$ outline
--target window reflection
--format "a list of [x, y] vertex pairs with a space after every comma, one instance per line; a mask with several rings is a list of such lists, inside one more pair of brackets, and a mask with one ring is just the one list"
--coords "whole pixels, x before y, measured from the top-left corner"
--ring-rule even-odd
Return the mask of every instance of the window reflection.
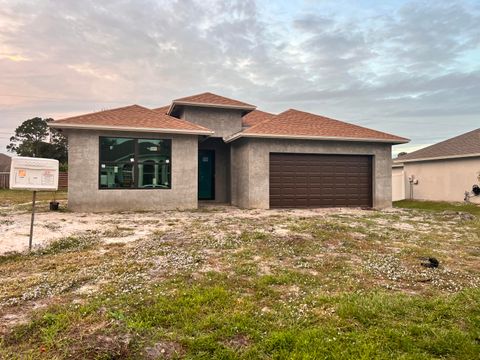
[[167, 139], [140, 139], [122, 138], [100, 137], [100, 188], [171, 188], [171, 140]]

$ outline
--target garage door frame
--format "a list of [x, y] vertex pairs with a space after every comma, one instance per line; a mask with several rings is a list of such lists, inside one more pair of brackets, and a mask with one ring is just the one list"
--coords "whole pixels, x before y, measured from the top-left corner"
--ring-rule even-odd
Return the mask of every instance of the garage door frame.
[[[356, 207], [371, 208], [374, 206], [375, 172], [375, 155], [371, 154], [351, 154], [325, 153], [281, 152], [269, 152], [268, 181], [269, 179], [269, 208], [306, 208], [329, 207]], [[338, 204], [342, 200], [334, 199], [331, 204], [322, 203], [319, 197], [325, 197], [325, 193], [318, 193], [318, 187], [324, 183], [315, 182], [313, 185], [308, 178], [300, 183], [308, 189], [305, 194], [297, 193], [288, 194], [290, 198], [289, 204], [281, 204], [277, 201], [272, 202], [272, 158], [276, 156], [284, 157], [291, 161], [296, 157], [306, 156], [304, 166], [308, 164], [308, 160], [315, 162], [316, 157], [325, 157], [326, 163], [310, 164], [313, 166], [327, 166], [329, 162], [343, 160], [336, 164], [339, 164], [338, 171], [344, 173], [344, 180], [339, 173], [333, 171], [330, 176], [334, 177], [335, 181], [330, 180], [330, 186], [334, 187], [333, 195], [338, 196], [338, 189], [342, 187], [337, 183], [337, 179], [343, 180], [344, 186], [351, 178], [345, 174], [347, 170], [358, 166], [358, 172], [362, 166], [367, 166], [367, 171], [358, 174], [365, 182], [365, 175], [369, 185], [357, 185], [359, 191], [356, 200], [354, 197], [346, 198], [353, 193], [345, 194], [344, 204]], [[368, 186], [367, 195], [368, 199], [360, 199], [363, 192], [361, 187]], [[298, 199], [298, 204], [292, 204], [291, 198], [297, 196], [301, 198], [307, 197], [307, 199]], [[298, 189], [296, 185], [294, 190], [290, 190], [294, 192]], [[282, 176], [290, 173], [286, 172]], [[300, 167], [299, 174], [302, 171]], [[293, 173], [297, 174], [297, 170]], [[314, 204], [310, 204], [313, 200]], [[337, 200], [337, 204], [333, 203]]]

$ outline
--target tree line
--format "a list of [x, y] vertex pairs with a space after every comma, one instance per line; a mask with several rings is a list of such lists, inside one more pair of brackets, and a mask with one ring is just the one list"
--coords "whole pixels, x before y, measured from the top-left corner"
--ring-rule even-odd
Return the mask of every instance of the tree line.
[[59, 131], [49, 128], [48, 123], [54, 119], [48, 118], [44, 119], [36, 117], [25, 121], [19, 126], [15, 130], [14, 136], [10, 137], [10, 144], [6, 146], [7, 150], [21, 156], [48, 158], [57, 159], [64, 169], [68, 161], [68, 146], [66, 137], [62, 135]]

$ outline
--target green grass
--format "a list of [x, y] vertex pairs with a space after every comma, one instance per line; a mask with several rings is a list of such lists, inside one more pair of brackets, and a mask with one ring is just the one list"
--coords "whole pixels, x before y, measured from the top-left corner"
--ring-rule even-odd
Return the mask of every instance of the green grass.
[[35, 255], [56, 254], [66, 252], [76, 252], [92, 248], [99, 241], [98, 236], [94, 235], [72, 236], [66, 237], [55, 241], [51, 243], [46, 247], [35, 251]]
[[[4, 205], [3, 206], [15, 204], [20, 204], [27, 203], [32, 201], [32, 192], [30, 191], [18, 190], [0, 189], [0, 206]], [[38, 191], [36, 197], [36, 201], [51, 201], [55, 198], [57, 200], [65, 200], [67, 197], [67, 191], [57, 191], [55, 195], [53, 192]]]
[[10, 262], [18, 260], [23, 260], [27, 257], [31, 257], [56, 254], [70, 252], [78, 252], [78, 251], [91, 249], [94, 245], [98, 244], [99, 240], [98, 236], [94, 234], [87, 234], [89, 235], [70, 236], [53, 241], [48, 246], [37, 249], [32, 249], [32, 251], [26, 255], [19, 252], [12, 252], [0, 255], [0, 265], [4, 263]]
[[394, 207], [409, 209], [413, 209], [433, 211], [449, 211], [464, 212], [472, 214], [480, 217], [480, 205], [461, 203], [438, 202], [430, 201], [406, 200], [402, 200], [400, 201], [394, 202]]
[[[217, 275], [199, 282], [188, 278], [178, 278], [153, 288], [150, 292], [133, 293], [114, 298], [99, 298], [84, 306], [64, 305], [40, 314], [29, 324], [20, 326], [5, 338], [0, 355], [14, 358], [18, 354], [28, 357], [49, 358], [106, 358], [137, 359], [144, 355], [142, 349], [158, 342], [174, 343], [178, 354], [187, 358], [210, 359], [394, 359], [400, 358], [417, 359], [443, 358], [475, 359], [480, 352], [480, 290], [466, 290], [457, 294], [432, 298], [382, 292], [363, 294], [343, 294], [332, 296], [313, 294], [297, 301], [310, 304], [312, 313], [297, 313], [291, 304], [282, 302], [275, 295], [255, 294], [245, 296], [249, 283], [239, 284], [231, 279]], [[259, 308], [258, 297], [262, 298], [262, 305], [268, 304], [272, 309], [266, 313]], [[129, 334], [128, 344], [123, 346], [118, 334]], [[113, 344], [107, 339], [112, 335], [118, 337]]]

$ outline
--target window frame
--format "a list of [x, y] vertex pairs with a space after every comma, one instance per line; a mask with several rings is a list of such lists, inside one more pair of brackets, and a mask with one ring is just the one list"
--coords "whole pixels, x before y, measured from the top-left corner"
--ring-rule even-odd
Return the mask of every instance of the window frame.
[[[120, 136], [99, 136], [98, 141], [98, 148], [99, 152], [98, 157], [98, 190], [128, 190], [126, 191], [135, 190], [170, 190], [173, 188], [172, 183], [172, 139], [166, 138], [151, 138]], [[132, 168], [134, 172], [133, 179], [134, 187], [114, 188], [105, 187], [101, 187], [101, 177], [102, 167], [101, 154], [102, 142], [101, 140], [107, 138], [121, 138], [130, 139], [134, 141], [134, 159]], [[139, 140], [160, 140], [169, 142], [170, 147], [169, 168], [168, 177], [169, 187], [164, 187], [161, 186], [157, 187], [138, 187], [138, 183], [139, 169], [138, 165], [143, 162], [139, 160]], [[107, 160], [105, 163], [109, 163]]]

